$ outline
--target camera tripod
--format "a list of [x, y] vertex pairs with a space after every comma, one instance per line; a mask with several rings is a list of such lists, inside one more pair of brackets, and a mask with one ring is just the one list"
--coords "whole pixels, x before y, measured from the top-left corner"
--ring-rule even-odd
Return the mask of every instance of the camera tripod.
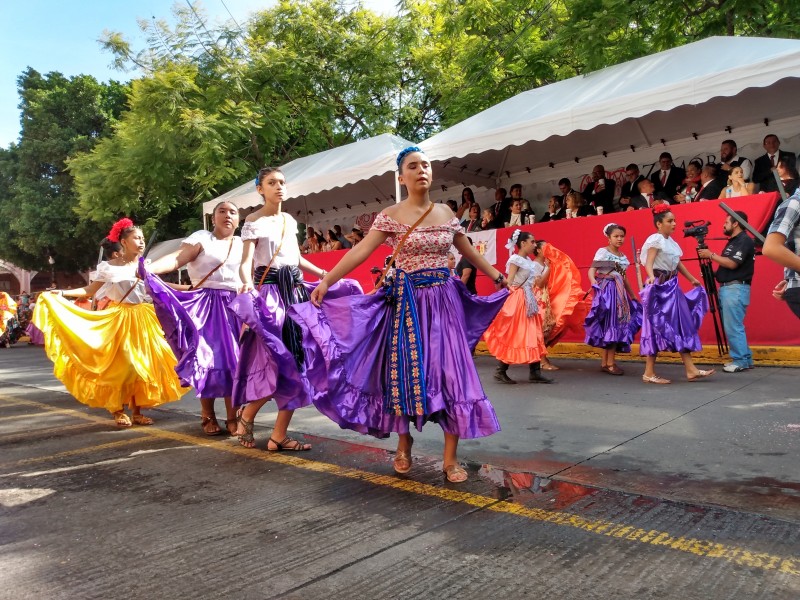
[[711, 314], [714, 325], [718, 351], [721, 356], [728, 352], [728, 347], [727, 340], [722, 323], [723, 315], [713, 271], [711, 258], [702, 258], [699, 251], [708, 248], [704, 240], [700, 240], [696, 249], [703, 284], [707, 294], [709, 302], [709, 310]]

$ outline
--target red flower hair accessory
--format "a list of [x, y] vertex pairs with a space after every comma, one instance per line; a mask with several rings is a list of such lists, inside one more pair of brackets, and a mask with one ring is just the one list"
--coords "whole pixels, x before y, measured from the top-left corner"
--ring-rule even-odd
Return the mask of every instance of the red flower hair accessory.
[[115, 242], [119, 242], [121, 232], [127, 228], [134, 227], [134, 224], [132, 220], [128, 218], [123, 218], [114, 223], [107, 237], [110, 241]]
[[652, 209], [654, 214], [656, 214], [656, 215], [671, 211], [671, 208], [669, 204], [665, 203], [664, 204], [660, 204], [656, 206]]

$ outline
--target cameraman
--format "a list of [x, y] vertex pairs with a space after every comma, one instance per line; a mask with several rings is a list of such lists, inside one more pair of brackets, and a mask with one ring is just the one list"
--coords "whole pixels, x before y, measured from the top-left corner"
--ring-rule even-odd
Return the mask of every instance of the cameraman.
[[[730, 373], [740, 372], [753, 367], [752, 354], [747, 342], [744, 324], [745, 313], [750, 302], [751, 282], [754, 271], [755, 252], [754, 243], [740, 224], [728, 215], [723, 225], [723, 233], [730, 238], [721, 254], [717, 254], [706, 248], [697, 251], [700, 258], [709, 259], [719, 265], [714, 278], [720, 283], [719, 295], [723, 325], [729, 345], [732, 361], [723, 366], [724, 371]], [[744, 212], [735, 212], [745, 224], [749, 219]]]

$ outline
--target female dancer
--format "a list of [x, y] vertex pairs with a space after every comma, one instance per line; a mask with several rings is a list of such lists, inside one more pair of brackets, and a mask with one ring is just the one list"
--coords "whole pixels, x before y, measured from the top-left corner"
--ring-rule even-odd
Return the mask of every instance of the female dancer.
[[484, 334], [484, 339], [491, 354], [498, 359], [498, 366], [494, 378], [501, 383], [510, 384], [517, 383], [507, 375], [509, 364], [529, 364], [529, 381], [537, 383], [553, 383], [541, 374], [540, 361], [547, 351], [545, 345], [538, 303], [534, 294], [534, 286], [543, 284], [543, 266], [530, 258], [536, 255], [536, 242], [531, 233], [515, 229], [509, 241], [508, 250], [516, 249], [509, 259], [506, 268], [509, 288], [512, 290], [502, 309]]
[[588, 272], [588, 276], [594, 291], [592, 306], [584, 324], [586, 332], [585, 343], [601, 349], [601, 371], [613, 375], [621, 376], [625, 373], [615, 362], [615, 352], [630, 352], [630, 345], [635, 335], [641, 327], [642, 317], [641, 304], [635, 300], [635, 294], [625, 274], [630, 262], [621, 249], [625, 240], [626, 228], [615, 223], [610, 223], [602, 229], [608, 240], [607, 246], [598, 249]]
[[[657, 384], [670, 384], [670, 380], [657, 376], [654, 370], [658, 351], [680, 352], [688, 381], [696, 381], [711, 375], [716, 371], [697, 369], [689, 353], [703, 349], [697, 332], [709, 307], [707, 297], [700, 281], [691, 274], [680, 260], [682, 249], [671, 237], [676, 227], [676, 220], [668, 205], [659, 205], [653, 209], [654, 221], [657, 232], [648, 237], [641, 250], [640, 259], [647, 273], [646, 286], [641, 295], [643, 310], [643, 321], [639, 353], [647, 358], [642, 382]], [[685, 295], [679, 287], [677, 277], [678, 271], [696, 287]]]
[[[214, 400], [223, 396], [227, 413], [226, 424], [229, 434], [237, 431], [236, 414], [231, 402], [234, 375], [239, 357], [238, 339], [240, 328], [234, 316], [227, 308], [242, 285], [239, 272], [243, 245], [240, 237], [233, 235], [239, 224], [239, 209], [230, 202], [220, 202], [213, 211], [213, 231], [200, 230], [185, 239], [178, 250], [149, 264], [145, 280], [157, 314], [170, 345], [178, 360], [176, 371], [183, 384], [195, 388], [201, 404], [201, 427], [206, 435], [214, 436], [223, 433], [216, 418]], [[190, 291], [177, 291], [155, 275], [177, 270], [187, 265], [192, 285]]]
[[[481, 386], [470, 352], [505, 301], [506, 291], [487, 298], [472, 296], [461, 282], [449, 276], [446, 257], [452, 243], [466, 259], [502, 286], [506, 279], [471, 246], [448, 206], [431, 202], [429, 195], [432, 175], [430, 161], [419, 148], [411, 147], [398, 154], [399, 182], [407, 187], [408, 198], [380, 212], [364, 240], [344, 257], [311, 294], [312, 304], [295, 305], [290, 311], [304, 330], [304, 347], [309, 357], [307, 374], [317, 408], [342, 427], [384, 438], [392, 432], [400, 434], [393, 470], [402, 474], [412, 469], [410, 422], [420, 429], [428, 421], [438, 422], [445, 434], [443, 471], [450, 482], [466, 481], [467, 473], [457, 462], [457, 445], [460, 437], [473, 438], [489, 435], [499, 430], [496, 415]], [[384, 241], [396, 249], [393, 275], [376, 294], [334, 299], [326, 295], [329, 286], [366, 260]]]
[[[182, 388], [174, 370], [176, 359], [167, 343], [152, 306], [146, 303], [144, 283], [136, 275], [138, 261], [145, 247], [143, 232], [129, 219], [122, 219], [115, 224], [108, 237], [113, 242], [119, 242], [122, 249], [121, 256], [98, 264], [95, 280], [87, 287], [41, 294], [36, 304], [32, 322], [43, 332], [46, 353], [53, 362], [55, 374], [77, 400], [92, 407], [104, 408], [113, 414], [116, 424], [121, 427], [153, 424], [152, 419], [141, 414], [141, 410], [179, 399], [188, 389]], [[85, 297], [110, 298], [111, 304], [107, 310], [93, 311], [78, 308], [60, 296]], [[123, 409], [124, 404], [129, 404], [132, 415], [128, 418]]]
[[[568, 330], [582, 330], [584, 321], [590, 306], [587, 296], [581, 285], [581, 275], [579, 269], [568, 255], [545, 241], [539, 239], [537, 246], [536, 262], [548, 268], [542, 277], [542, 284], [535, 287], [535, 292], [541, 308], [545, 343], [548, 348], [553, 347]], [[543, 356], [541, 370], [554, 371], [561, 369], [549, 361], [548, 356]]]
[[[237, 434], [241, 444], [248, 448], [254, 446], [253, 426], [256, 413], [273, 396], [279, 410], [267, 447], [268, 451], [308, 451], [311, 446], [289, 437], [287, 432], [294, 410], [311, 404], [301, 373], [304, 367], [304, 355], [300, 329], [286, 314], [288, 306], [308, 300], [308, 290], [314, 287], [305, 285], [300, 269], [321, 279], [327, 273], [301, 256], [297, 238], [297, 222], [288, 214], [281, 211], [286, 188], [285, 176], [278, 168], [262, 168], [256, 180], [256, 188], [265, 205], [247, 217], [241, 232], [243, 247], [240, 270], [243, 292], [232, 301], [228, 308], [248, 327], [240, 341], [241, 354], [234, 378], [233, 406], [240, 407]], [[335, 289], [336, 294], [361, 292], [356, 283], [350, 282]]]

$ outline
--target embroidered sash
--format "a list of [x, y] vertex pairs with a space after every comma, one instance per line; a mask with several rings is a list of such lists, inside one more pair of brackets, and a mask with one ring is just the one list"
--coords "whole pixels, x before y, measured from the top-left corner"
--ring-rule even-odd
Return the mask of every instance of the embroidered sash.
[[386, 378], [385, 410], [396, 415], [421, 416], [427, 413], [427, 394], [424, 369], [424, 357], [419, 328], [419, 321], [415, 300], [415, 289], [444, 284], [450, 277], [447, 268], [425, 269], [409, 272], [396, 268], [392, 277], [384, 280], [387, 302], [393, 305], [392, 324], [389, 333], [389, 362]]

